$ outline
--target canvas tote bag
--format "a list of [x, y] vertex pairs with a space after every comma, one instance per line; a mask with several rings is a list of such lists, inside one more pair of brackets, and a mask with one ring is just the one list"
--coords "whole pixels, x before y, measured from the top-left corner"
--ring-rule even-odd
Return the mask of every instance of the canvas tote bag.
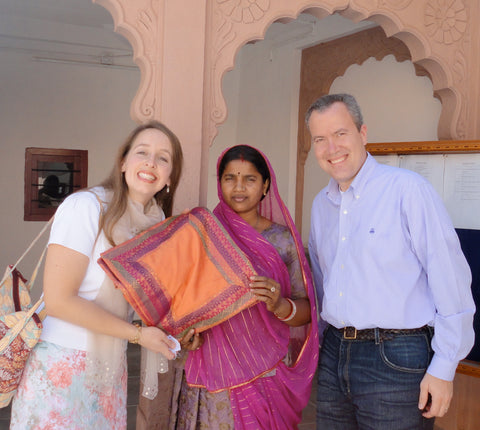
[[43, 295], [36, 303], [32, 304], [30, 293], [46, 250], [45, 246], [33, 272], [29, 282], [23, 277], [16, 267], [52, 223], [53, 217], [43, 228], [14, 266], [8, 266], [0, 285], [0, 408], [8, 406], [16, 391], [22, 375], [26, 362], [31, 351], [38, 341], [42, 330], [42, 321], [45, 316], [43, 311], [37, 314], [37, 310], [43, 301]]

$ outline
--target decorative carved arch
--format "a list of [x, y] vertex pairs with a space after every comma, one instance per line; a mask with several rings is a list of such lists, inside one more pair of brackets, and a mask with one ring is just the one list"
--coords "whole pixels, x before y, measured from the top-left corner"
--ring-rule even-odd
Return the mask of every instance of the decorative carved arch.
[[[236, 54], [248, 41], [263, 39], [266, 31], [273, 22], [295, 19], [300, 13], [305, 12], [321, 18], [336, 12], [354, 21], [368, 20], [378, 23], [389, 37], [394, 36], [404, 42], [410, 51], [413, 62], [425, 68], [431, 77], [436, 96], [440, 98], [443, 106], [438, 135], [442, 139], [463, 139], [475, 136], [468, 136], [466, 105], [468, 58], [466, 51], [471, 43], [471, 38], [467, 10], [463, 0], [452, 2], [439, 2], [431, 0], [318, 0], [314, 3], [310, 0], [252, 0], [247, 3], [237, 0], [206, 0], [206, 26], [203, 136], [203, 145], [210, 146], [217, 133], [217, 127], [225, 120], [227, 112], [220, 84], [225, 73], [233, 68]], [[133, 2], [126, 0], [91, 0], [109, 10], [113, 17], [116, 30], [131, 42], [134, 52], [134, 59], [141, 69], [141, 83], [131, 107], [132, 118], [139, 121], [158, 117], [162, 86], [163, 15], [166, 0], [137, 0]]]
[[[223, 75], [233, 68], [236, 54], [248, 41], [263, 39], [266, 31], [272, 23], [296, 19], [300, 13], [305, 12], [319, 18], [336, 13], [354, 21], [370, 20], [379, 24], [388, 36], [400, 39], [407, 46], [414, 64], [423, 67], [432, 79], [435, 94], [443, 104], [438, 132], [440, 139], [478, 139], [480, 132], [480, 83], [478, 79], [480, 64], [477, 54], [480, 47], [480, 30], [476, 25], [480, 16], [480, 5], [477, 0], [458, 0], [447, 2], [433, 0], [267, 0], [192, 0], [187, 10], [182, 3], [162, 0], [92, 0], [110, 11], [114, 19], [116, 30], [125, 36], [133, 46], [135, 60], [141, 70], [141, 84], [131, 107], [131, 115], [137, 122], [152, 118], [166, 119], [183, 133], [186, 142], [190, 145], [186, 160], [195, 171], [200, 173], [199, 199], [202, 204], [206, 201], [208, 149], [217, 133], [218, 126], [226, 119], [227, 110], [221, 87]], [[193, 73], [187, 61], [180, 62], [182, 69], [175, 69], [176, 59], [175, 44], [181, 42], [182, 55], [195, 60]], [[179, 105], [178, 100], [184, 100], [180, 104], [191, 103], [188, 117]], [[187, 94], [183, 82], [193, 82]]]
[[[313, 4], [305, 1], [287, 2], [278, 1], [275, 7], [267, 0], [258, 0], [245, 7], [241, 2], [217, 0], [217, 4], [229, 4], [228, 12], [218, 9], [206, 15], [212, 21], [206, 25], [210, 30], [207, 39], [210, 50], [206, 57], [206, 86], [207, 94], [204, 107], [204, 143], [211, 145], [216, 134], [218, 125], [226, 119], [226, 106], [221, 90], [221, 80], [225, 72], [233, 68], [235, 55], [242, 46], [249, 41], [263, 38], [268, 26], [277, 21], [296, 18], [303, 11], [320, 18], [336, 12], [356, 22], [364, 20], [368, 20], [378, 23], [389, 37], [393, 36], [403, 42], [408, 49], [418, 74], [427, 74], [432, 80], [435, 95], [442, 101], [442, 109], [438, 129], [439, 139], [466, 139], [466, 122], [466, 62], [465, 48], [460, 42], [467, 32], [465, 8], [461, 2], [455, 2], [452, 11], [446, 6], [433, 1], [389, 0], [367, 1], [360, 1], [338, 2], [334, 5], [328, 0], [318, 1]], [[304, 167], [310, 146], [304, 144], [308, 139], [305, 128], [299, 126], [299, 135], [297, 157], [296, 202], [296, 225], [301, 228], [304, 174]], [[328, 80], [327, 92], [334, 79], [343, 73], [339, 66]], [[450, 21], [441, 21], [442, 15], [452, 12], [454, 16]], [[453, 57], [449, 55], [450, 51], [456, 53]], [[371, 57], [377, 55], [370, 50]], [[306, 106], [300, 106], [301, 110], [306, 110]], [[315, 98], [323, 95], [317, 93]], [[418, 20], [423, 16], [423, 22]]]
[[[442, 110], [439, 127], [439, 138], [444, 139], [461, 139], [466, 137], [465, 121], [466, 113], [464, 105], [465, 93], [466, 62], [465, 50], [461, 42], [467, 32], [466, 20], [466, 10], [461, 1], [455, 3], [451, 12], [448, 7], [432, 0], [421, 1], [403, 0], [384, 0], [370, 1], [364, 0], [336, 2], [327, 0], [314, 2], [313, 7], [311, 1], [298, 1], [278, 0], [274, 6], [270, 0], [258, 0], [245, 7], [242, 2], [234, 0], [218, 0], [209, 3], [206, 63], [206, 92], [204, 116], [204, 142], [212, 143], [217, 131], [217, 126], [226, 119], [226, 107], [221, 90], [221, 80], [225, 73], [233, 68], [235, 56], [240, 48], [249, 41], [262, 39], [267, 29], [273, 22], [286, 19], [295, 19], [303, 11], [320, 18], [336, 12], [354, 21], [370, 20], [380, 24], [388, 37], [393, 36], [403, 41], [410, 51], [412, 60], [415, 64], [423, 67], [432, 79], [435, 94], [442, 102]], [[448, 22], [440, 22], [442, 14], [451, 13], [455, 16]], [[411, 22], [416, 23], [416, 27], [412, 27]]]
[[109, 11], [113, 18], [116, 31], [127, 39], [132, 46], [133, 50], [135, 63], [139, 66], [141, 74], [141, 80], [139, 88], [131, 105], [130, 113], [132, 118], [139, 123], [158, 117], [158, 107], [157, 103], [161, 96], [161, 85], [163, 68], [161, 50], [163, 46], [163, 33], [162, 28], [163, 20], [159, 19], [162, 14], [163, 0], [135, 0], [134, 7], [125, 0], [92, 0], [92, 2], [100, 5]]
[[302, 0], [293, 2], [288, 0], [276, 1], [274, 6], [272, 0], [256, 0], [245, 5], [241, 1], [233, 0], [215, 0], [209, 2], [207, 14], [207, 48], [205, 54], [205, 65], [206, 69], [205, 84], [206, 96], [204, 102], [204, 128], [203, 139], [204, 145], [210, 146], [218, 132], [218, 126], [225, 121], [227, 114], [226, 104], [222, 92], [221, 81], [226, 72], [233, 69], [235, 57], [240, 49], [248, 42], [263, 39], [268, 28], [271, 24], [278, 21], [285, 22], [296, 19], [301, 12], [308, 12], [320, 19], [348, 7], [349, 0], [337, 1], [326, 1], [320, 2], [318, 7], [310, 8], [311, 1]]

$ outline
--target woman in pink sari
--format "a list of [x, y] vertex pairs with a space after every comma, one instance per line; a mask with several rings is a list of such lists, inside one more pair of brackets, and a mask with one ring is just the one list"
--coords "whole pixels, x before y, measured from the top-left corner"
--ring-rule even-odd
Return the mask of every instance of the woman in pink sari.
[[170, 429], [260, 429], [277, 430], [296, 429], [301, 419], [301, 414], [309, 399], [319, 351], [317, 322], [313, 284], [300, 237], [286, 208], [279, 195], [273, 170], [265, 156], [252, 147], [241, 145], [229, 149], [221, 155], [217, 167], [219, 204], [213, 211], [240, 249], [248, 256], [258, 275], [252, 278], [251, 287], [260, 302], [222, 323], [190, 338], [190, 345], [182, 345], [190, 350], [183, 371], [176, 372], [170, 424]]

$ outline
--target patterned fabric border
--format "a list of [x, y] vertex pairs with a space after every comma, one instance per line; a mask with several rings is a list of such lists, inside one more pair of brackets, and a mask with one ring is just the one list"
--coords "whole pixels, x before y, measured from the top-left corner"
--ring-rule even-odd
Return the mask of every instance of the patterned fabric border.
[[256, 273], [248, 259], [228, 235], [217, 219], [208, 209], [199, 207], [186, 214], [170, 218], [152, 227], [130, 240], [103, 253], [99, 263], [117, 287], [121, 289], [128, 301], [147, 325], [160, 326], [173, 335], [181, 335], [193, 326], [199, 332], [222, 322], [246, 308], [256, 303], [255, 297], [249, 290], [249, 278]]

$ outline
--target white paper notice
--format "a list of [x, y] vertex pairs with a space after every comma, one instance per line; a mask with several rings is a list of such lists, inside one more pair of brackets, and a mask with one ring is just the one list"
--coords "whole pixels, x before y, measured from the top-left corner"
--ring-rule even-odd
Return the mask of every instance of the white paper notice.
[[428, 180], [433, 186], [439, 195], [443, 198], [444, 188], [444, 154], [432, 154], [430, 155], [406, 155], [400, 157], [400, 167], [414, 171]]
[[480, 154], [454, 154], [452, 155], [445, 155], [445, 176], [444, 201], [448, 211], [456, 228], [475, 229], [480, 229]]
[[392, 155], [376, 155], [374, 156], [375, 160], [379, 163], [388, 165], [396, 167], [399, 167], [399, 156], [395, 154], [390, 154]]

